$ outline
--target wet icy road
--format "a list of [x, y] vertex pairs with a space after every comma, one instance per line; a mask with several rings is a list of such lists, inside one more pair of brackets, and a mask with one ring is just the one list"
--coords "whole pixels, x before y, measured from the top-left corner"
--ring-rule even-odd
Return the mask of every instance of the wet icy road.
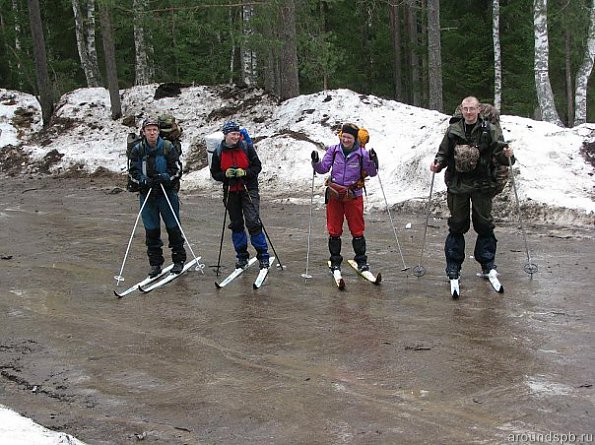
[[[120, 302], [111, 294], [138, 208], [136, 198], [129, 193], [111, 194], [107, 179], [34, 179], [25, 180], [5, 179], [0, 194], [0, 380], [0, 401], [46, 426], [68, 432], [91, 444], [161, 443], [168, 444], [517, 444], [540, 433], [588, 435], [569, 444], [594, 442], [595, 367], [593, 277], [595, 262], [593, 231], [528, 226], [529, 244], [540, 270], [531, 280], [522, 268], [526, 260], [522, 236], [515, 224], [500, 224], [498, 265], [506, 293], [497, 295], [486, 282], [474, 276], [478, 266], [469, 258], [464, 265], [460, 301], [451, 300], [443, 273], [442, 243], [446, 232], [445, 220], [431, 220], [423, 264], [428, 272], [422, 279], [400, 270], [402, 265], [386, 213], [368, 216], [367, 235], [371, 266], [384, 277], [381, 287], [372, 286], [344, 267], [347, 291], [339, 292], [325, 268], [327, 254], [323, 209], [315, 210], [309, 272], [314, 276], [308, 282], [300, 277], [305, 268], [308, 208], [280, 203], [264, 204], [262, 218], [286, 271], [273, 270], [262, 289], [251, 290], [256, 267], [225, 289], [216, 290], [214, 270], [190, 273], [167, 287], [146, 295], [135, 293]], [[209, 266], [216, 265], [223, 214], [220, 198], [182, 194], [182, 223], [197, 255]], [[418, 262], [425, 215], [395, 215], [406, 263], [413, 268]], [[142, 228], [138, 229], [124, 274], [123, 289], [147, 273]], [[228, 232], [222, 257], [228, 274], [233, 260]], [[344, 254], [351, 255], [350, 238], [344, 237]], [[475, 238], [467, 238], [469, 254]], [[413, 229], [400, 230], [409, 221]]]

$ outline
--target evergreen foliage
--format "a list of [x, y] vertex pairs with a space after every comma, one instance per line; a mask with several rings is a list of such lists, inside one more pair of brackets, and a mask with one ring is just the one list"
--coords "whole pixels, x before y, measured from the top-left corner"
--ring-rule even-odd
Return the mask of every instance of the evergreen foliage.
[[[262, 87], [279, 76], [280, 27], [278, 11], [284, 0], [249, 2], [254, 11], [250, 23], [251, 33], [245, 33], [241, 2], [214, 0], [150, 0], [142, 23], [150, 30], [156, 81], [202, 84], [241, 83], [241, 49], [253, 51], [256, 55], [257, 83]], [[295, 2], [301, 94], [322, 90], [326, 79], [328, 88], [348, 88], [363, 94], [394, 98], [394, 68], [388, 2], [384, 0], [301, 0]], [[444, 112], [450, 113], [464, 96], [472, 94], [485, 101], [492, 102], [494, 77], [491, 26], [492, 0], [462, 0], [455, 2], [444, 1], [440, 4]], [[502, 113], [533, 117], [538, 105], [534, 85], [532, 0], [501, 0], [500, 32], [503, 70]], [[591, 1], [587, 0], [549, 0], [548, 7], [551, 82], [560, 116], [568, 124], [571, 118], [568, 114], [566, 59], [570, 65], [570, 79], [574, 80], [585, 47]], [[86, 86], [77, 50], [71, 0], [40, 0], [50, 78], [56, 97], [73, 89]], [[36, 87], [26, 0], [16, 0], [17, 10], [13, 9], [13, 0], [0, 0], [0, 87], [35, 92]], [[119, 85], [122, 89], [133, 85], [135, 72], [132, 0], [95, 0], [109, 6], [113, 24]], [[399, 1], [403, 59], [401, 77], [406, 100], [411, 101], [411, 91], [416, 87], [422, 94], [423, 106], [427, 106], [427, 60], [424, 35], [425, 11], [417, 9], [420, 21], [417, 25], [420, 46], [410, 49], [403, 3]], [[412, 85], [407, 56], [413, 50], [421, 57], [422, 87]], [[595, 122], [595, 90], [592, 79], [588, 96], [587, 121]], [[103, 52], [100, 42], [97, 47], [100, 66], [104, 71]], [[101, 30], [97, 19], [97, 43], [101, 41]], [[423, 2], [408, 2], [418, 8]]]

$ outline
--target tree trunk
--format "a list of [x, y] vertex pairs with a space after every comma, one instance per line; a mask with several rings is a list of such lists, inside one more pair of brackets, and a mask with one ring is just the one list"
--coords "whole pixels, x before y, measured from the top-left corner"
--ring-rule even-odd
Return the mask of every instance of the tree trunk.
[[54, 106], [48, 72], [45, 44], [39, 4], [39, 0], [28, 0], [29, 16], [33, 46], [37, 88], [42, 111], [43, 127], [48, 126], [52, 115]]
[[153, 71], [149, 57], [152, 52], [145, 26], [144, 13], [148, 8], [148, 0], [133, 0], [133, 6], [134, 16], [133, 20], [134, 24], [135, 56], [135, 85], [145, 85], [151, 83], [153, 78]]
[[246, 43], [254, 33], [251, 22], [255, 13], [253, 5], [244, 5], [242, 8], [242, 26], [243, 40], [241, 46], [242, 76], [243, 83], [250, 86], [256, 84], [256, 71], [257, 67], [256, 62], [256, 53], [250, 49]]
[[79, 56], [81, 63], [81, 67], [85, 76], [88, 87], [95, 87], [97, 85], [92, 72], [85, 42], [84, 34], [84, 26], [81, 8], [80, 5], [79, 0], [71, 0], [75, 24], [75, 32]]
[[429, 94], [429, 108], [439, 111], [443, 110], [442, 85], [441, 51], [440, 34], [440, 17], [439, 0], [428, 0], [428, 46]]
[[105, 61], [106, 73], [108, 81], [108, 87], [110, 96], [111, 112], [111, 116], [113, 120], [119, 119], [122, 115], [118, 81], [114, 40], [109, 7], [101, 2], [99, 5], [100, 17], [101, 31]]
[[554, 97], [549, 77], [549, 48], [547, 24], [547, 0], [534, 0], [534, 37], [535, 43], [534, 66], [535, 83], [538, 100], [543, 120], [547, 122], [553, 123], [559, 126], [563, 126], [556, 110]]
[[492, 33], [493, 39], [494, 61], [494, 105], [497, 109], [501, 109], [502, 85], [502, 76], [501, 53], [499, 23], [500, 19], [500, 0], [493, 0], [492, 5], [493, 12], [492, 17]]
[[575, 101], [574, 126], [582, 124], [586, 122], [587, 94], [588, 81], [592, 71], [595, 59], [595, 0], [592, 0], [590, 11], [590, 21], [588, 35], [582, 63], [577, 73], [575, 83]]
[[299, 95], [298, 61], [297, 52], [297, 45], [295, 19], [295, 7], [294, 0], [283, 0], [280, 13], [281, 17], [281, 21], [279, 22], [281, 37], [283, 45], [281, 50], [279, 68], [280, 66], [280, 97], [282, 101]]
[[[21, 26], [17, 17], [19, 17], [19, 6], [17, 0], [12, 0], [12, 8], [15, 19], [14, 22], [14, 35], [15, 33], [14, 42], [14, 49], [17, 54], [20, 54], [21, 50]], [[19, 89], [23, 89], [22, 72], [22, 66], [19, 58], [17, 56], [16, 61], [16, 66], [18, 82], [17, 84]]]
[[401, 45], [402, 47], [401, 38], [401, 29], [400, 22], [399, 5], [393, 4], [388, 5], [389, 11], [390, 31], [393, 53], [393, 74], [394, 96], [397, 101], [403, 101], [402, 88], [402, 82]]
[[417, 15], [413, 5], [407, 5], [407, 20], [409, 40], [408, 40], [410, 76], [409, 95], [409, 101], [415, 106], [421, 106], [420, 85], [420, 74], [418, 48]]
[[95, 12], [95, 0], [87, 0], [87, 9], [86, 7], [87, 17], [84, 28], [85, 32], [85, 37], [87, 52], [91, 70], [94, 80], [95, 86], [101, 85], [101, 73], [99, 67], [96, 44], [96, 35]]

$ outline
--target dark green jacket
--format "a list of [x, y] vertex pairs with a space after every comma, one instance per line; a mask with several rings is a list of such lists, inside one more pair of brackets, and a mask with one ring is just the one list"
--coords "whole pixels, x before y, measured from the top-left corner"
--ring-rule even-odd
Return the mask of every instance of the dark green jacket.
[[[504, 141], [500, 127], [479, 117], [469, 139], [465, 137], [464, 118], [453, 117], [434, 159], [442, 168], [446, 167], [445, 179], [449, 193], [469, 193], [477, 191], [488, 193], [494, 192], [496, 188], [495, 172], [498, 165], [508, 165], [508, 159], [503, 155], [503, 150], [507, 145]], [[455, 168], [454, 149], [456, 145], [466, 145], [476, 146], [479, 150], [480, 155], [475, 169], [468, 172], [457, 172]], [[515, 161], [513, 156], [511, 162]]]

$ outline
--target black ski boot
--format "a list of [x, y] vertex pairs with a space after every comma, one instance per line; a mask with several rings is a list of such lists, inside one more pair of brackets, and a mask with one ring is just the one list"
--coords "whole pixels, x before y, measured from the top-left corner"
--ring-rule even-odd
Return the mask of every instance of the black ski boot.
[[184, 265], [184, 263], [182, 262], [175, 262], [171, 270], [171, 273], [174, 274], [179, 274], [183, 271]]
[[150, 270], [148, 274], [148, 275], [150, 278], [154, 278], [161, 274], [162, 270], [160, 265], [153, 265]]

